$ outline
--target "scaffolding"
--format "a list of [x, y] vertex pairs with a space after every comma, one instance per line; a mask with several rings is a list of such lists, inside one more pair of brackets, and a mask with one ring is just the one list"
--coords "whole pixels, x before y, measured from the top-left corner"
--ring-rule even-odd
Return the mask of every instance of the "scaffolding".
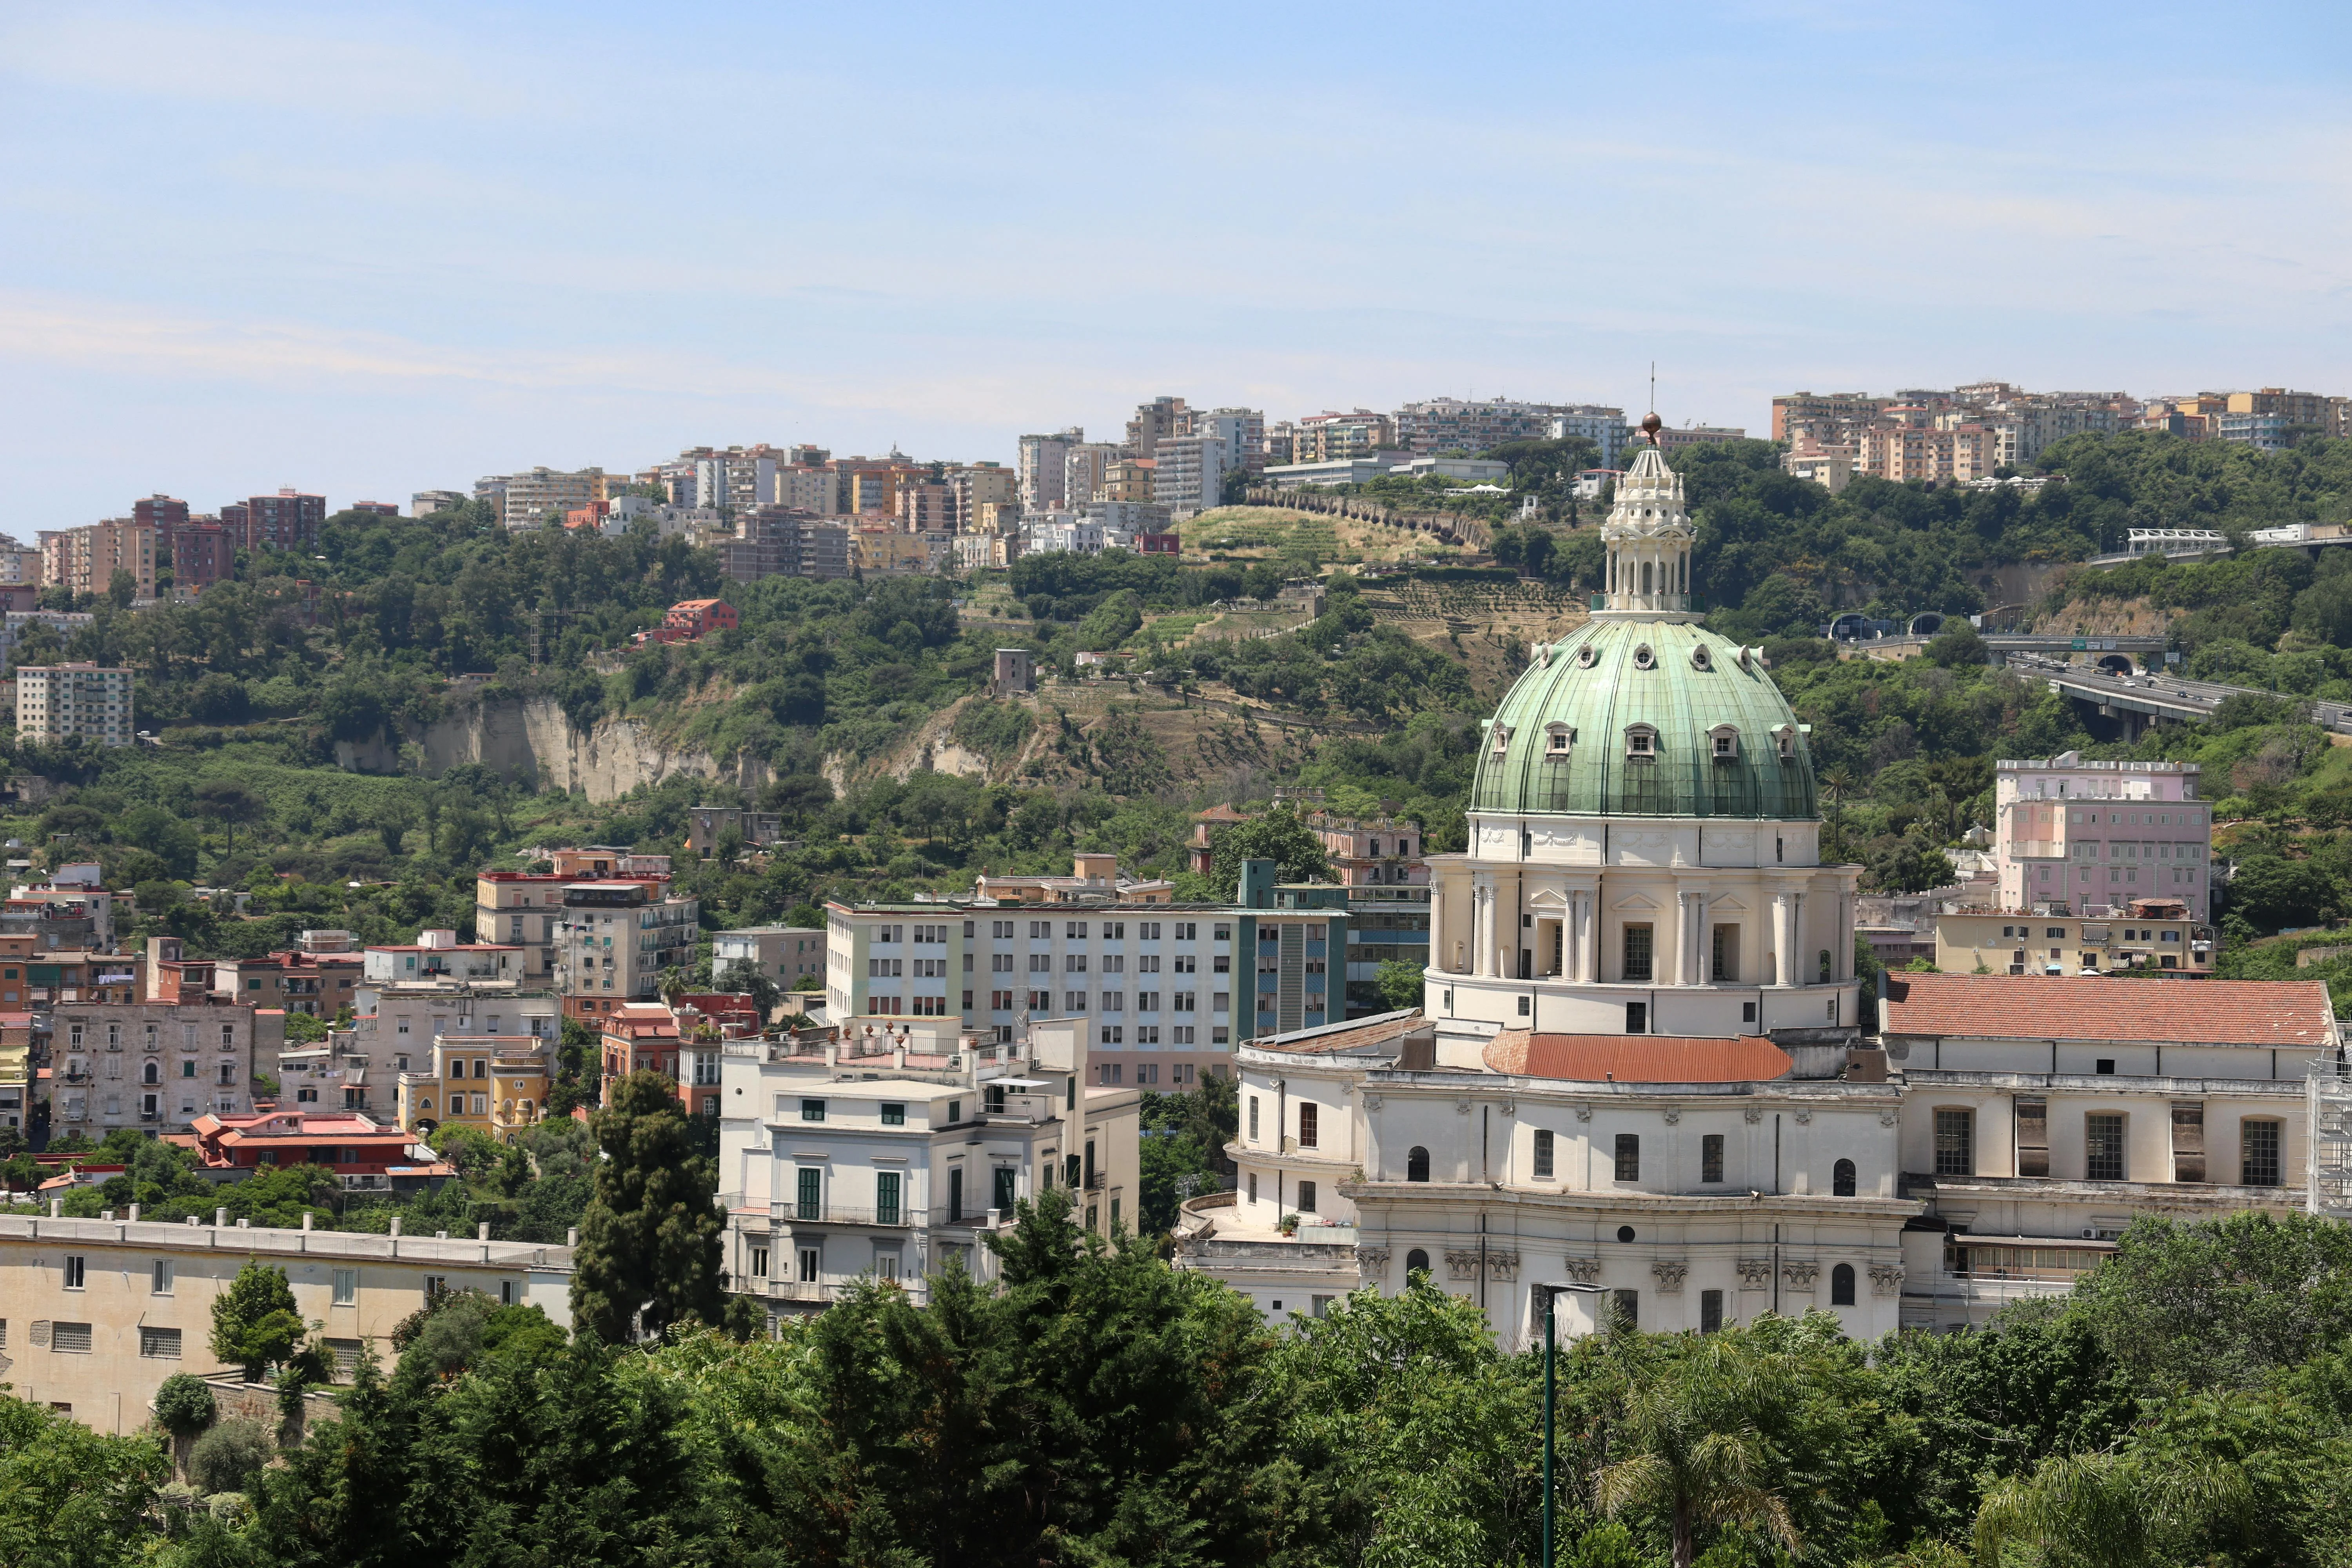
[[2309, 1119], [2307, 1202], [2310, 1213], [2341, 1220], [2352, 1220], [2352, 1066], [2343, 1047], [2314, 1059], [2306, 1082]]

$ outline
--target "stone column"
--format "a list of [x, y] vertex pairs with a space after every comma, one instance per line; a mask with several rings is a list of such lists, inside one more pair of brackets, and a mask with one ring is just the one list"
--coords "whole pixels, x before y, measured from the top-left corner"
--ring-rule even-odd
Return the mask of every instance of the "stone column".
[[1433, 875], [1430, 886], [1429, 914], [1429, 969], [1444, 972], [1450, 969], [1449, 957], [1444, 943], [1443, 879]]
[[1473, 891], [1473, 973], [1479, 977], [1487, 977], [1493, 974], [1494, 945], [1491, 937], [1493, 919], [1493, 889], [1482, 873], [1474, 876]]
[[1792, 966], [1794, 941], [1790, 919], [1792, 901], [1790, 894], [1781, 892], [1773, 895], [1771, 929], [1774, 952], [1774, 986], [1786, 987], [1796, 984]]

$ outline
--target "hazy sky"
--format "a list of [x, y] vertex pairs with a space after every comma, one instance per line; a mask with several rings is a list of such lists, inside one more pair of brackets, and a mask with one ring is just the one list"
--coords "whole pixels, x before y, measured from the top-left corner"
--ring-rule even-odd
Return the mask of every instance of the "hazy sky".
[[1764, 426], [1772, 392], [1934, 385], [1982, 377], [2143, 394], [2268, 384], [2352, 394], [2347, 8], [1829, 4], [1063, 6], [36, 5], [0, 10], [0, 434], [14, 533], [91, 521], [162, 489], [200, 507], [284, 484], [384, 500], [521, 466], [640, 468], [695, 443], [814, 440], [837, 451], [1010, 460], [1019, 432], [1075, 423], [1112, 437], [1134, 403], [1160, 392], [1288, 416], [1450, 393], [1616, 402], [1639, 415], [1653, 357], [1668, 419]]

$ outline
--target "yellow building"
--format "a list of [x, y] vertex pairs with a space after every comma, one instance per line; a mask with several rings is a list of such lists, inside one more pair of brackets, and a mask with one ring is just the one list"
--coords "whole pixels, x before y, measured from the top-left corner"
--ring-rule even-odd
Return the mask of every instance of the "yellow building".
[[2097, 920], [1994, 912], [1944, 913], [1937, 918], [1937, 967], [1946, 973], [1971, 973], [1983, 970], [1998, 974], [2096, 973], [2136, 967], [2197, 976], [2211, 973], [2213, 947], [2211, 928], [2182, 916], [2126, 915]]
[[444, 1036], [435, 1038], [430, 1048], [429, 1069], [402, 1072], [398, 1080], [398, 1118], [402, 1128], [422, 1134], [450, 1124], [469, 1126], [504, 1142], [543, 1119], [551, 1077], [551, 1041], [527, 1036]]
[[471, 1288], [503, 1304], [537, 1304], [568, 1329], [571, 1247], [463, 1238], [246, 1227], [217, 1213], [213, 1226], [142, 1222], [135, 1205], [126, 1215], [88, 1219], [0, 1215], [0, 1323], [5, 1323], [8, 1381], [16, 1396], [63, 1412], [102, 1433], [129, 1434], [149, 1423], [148, 1405], [165, 1378], [183, 1372], [204, 1375], [226, 1370], [209, 1352], [212, 1305], [250, 1259], [284, 1269], [304, 1323], [317, 1325], [336, 1358], [339, 1381], [346, 1379], [365, 1347], [389, 1365], [394, 1330], [437, 1292]]

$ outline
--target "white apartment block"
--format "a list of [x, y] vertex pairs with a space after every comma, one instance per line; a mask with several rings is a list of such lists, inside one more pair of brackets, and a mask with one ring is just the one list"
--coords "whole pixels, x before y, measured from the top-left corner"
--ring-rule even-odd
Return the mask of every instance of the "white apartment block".
[[1109, 466], [1119, 458], [1120, 447], [1114, 443], [1073, 443], [1066, 451], [1062, 507], [1071, 510], [1085, 502], [1104, 498]]
[[1168, 507], [1172, 518], [1181, 521], [1222, 503], [1223, 477], [1238, 462], [1229, 459], [1227, 443], [1217, 436], [1193, 435], [1160, 437], [1154, 447], [1157, 466], [1152, 476], [1152, 503]]
[[133, 739], [132, 670], [89, 663], [69, 663], [61, 665], [20, 667], [16, 673], [16, 732], [19, 739], [55, 742], [81, 735], [106, 746], [130, 745]]
[[1601, 452], [1600, 468], [1615, 468], [1630, 437], [1622, 408], [1599, 405], [1580, 405], [1556, 411], [1549, 417], [1547, 438], [1557, 440], [1579, 437], [1596, 442]]
[[2000, 760], [1996, 773], [1996, 867], [2001, 908], [2019, 912], [2049, 910], [2087, 916], [2128, 913], [2136, 903], [2155, 900], [2179, 902], [2190, 921], [2201, 922], [2210, 918], [2211, 809], [2197, 797], [2200, 769], [2197, 763], [2086, 761], [2071, 752], [2049, 760]]
[[[237, 1004], [142, 1002], [59, 1005], [51, 1018], [51, 1076], [46, 1087], [54, 1134], [79, 1130], [96, 1142], [119, 1126], [153, 1131], [186, 1131], [197, 1116], [250, 1111], [256, 1065], [273, 1071], [284, 1040], [284, 1014]], [[126, 976], [133, 962], [126, 956], [121, 963]]]
[[982, 1237], [1013, 1224], [1015, 1205], [1057, 1187], [1070, 1193], [1077, 1221], [1097, 1236], [1133, 1228], [1139, 1189], [1137, 1091], [1087, 1085], [1087, 1020], [1038, 1020], [1018, 1042], [986, 1041], [956, 1028], [853, 1021], [842, 1032], [727, 1043], [722, 1048], [719, 1189], [730, 1218], [726, 1270], [736, 1291], [761, 1297], [774, 1314], [818, 1310], [863, 1278], [898, 1281], [919, 1302], [928, 1300], [930, 1279], [951, 1267], [985, 1279], [997, 1272]]
[[1084, 443], [1083, 428], [1073, 426], [1055, 434], [1030, 434], [1019, 437], [1016, 464], [1017, 497], [1022, 512], [1063, 510], [1066, 499], [1067, 460], [1072, 448]]
[[[581, 510], [606, 498], [604, 472], [598, 467], [572, 472], [553, 470], [541, 467], [509, 475], [497, 481], [496, 498], [500, 507], [502, 526], [513, 530], [533, 527], [551, 517], [560, 522], [566, 512]], [[478, 482], [478, 495], [492, 480]]]
[[1238, 468], [1261, 468], [1265, 465], [1265, 420], [1262, 411], [1238, 408], [1220, 408], [1213, 410], [1192, 410], [1189, 416], [1190, 430], [1192, 435], [1215, 437], [1223, 442], [1227, 473]]

